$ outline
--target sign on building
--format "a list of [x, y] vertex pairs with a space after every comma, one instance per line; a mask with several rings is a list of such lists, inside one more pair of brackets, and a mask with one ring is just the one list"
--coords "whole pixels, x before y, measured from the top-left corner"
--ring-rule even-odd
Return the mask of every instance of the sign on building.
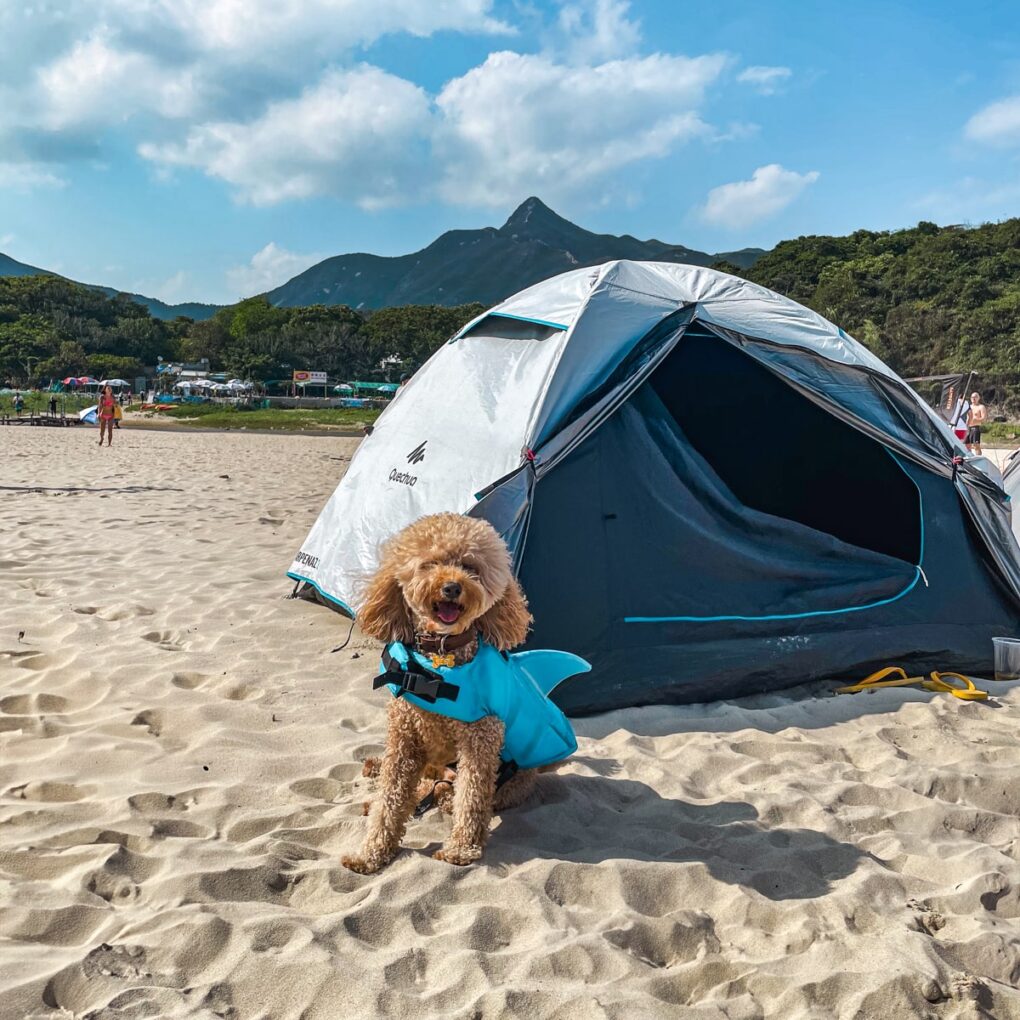
[[325, 386], [327, 383], [327, 373], [318, 371], [306, 371], [294, 370], [293, 375], [293, 384], [299, 384], [320, 385]]

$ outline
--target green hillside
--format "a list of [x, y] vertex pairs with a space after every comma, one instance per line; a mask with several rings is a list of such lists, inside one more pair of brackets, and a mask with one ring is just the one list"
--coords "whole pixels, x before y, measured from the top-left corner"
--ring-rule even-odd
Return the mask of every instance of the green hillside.
[[[112, 297], [53, 276], [0, 276], [0, 380], [19, 384], [82, 373], [133, 378], [142, 365], [153, 365], [157, 358], [195, 360], [208, 357], [214, 369], [253, 379], [285, 378], [296, 368], [322, 369], [339, 378], [372, 378], [383, 358], [397, 356], [409, 370], [414, 368], [483, 306], [408, 305], [367, 312], [341, 305], [282, 308], [259, 296], [222, 309], [205, 321], [155, 319], [146, 308], [121, 295]], [[976, 370], [982, 390], [1000, 406], [1020, 410], [1020, 218], [972, 228], [939, 226], [929, 223], [894, 232], [858, 231], [846, 237], [810, 236], [783, 242], [748, 269], [725, 263], [719, 266], [807, 304], [867, 345], [900, 374], [908, 377]]]
[[907, 377], [973, 370], [988, 376], [1016, 376], [1020, 371], [1020, 218], [971, 228], [938, 226], [923, 222], [911, 229], [890, 232], [858, 231], [846, 237], [810, 236], [782, 242], [741, 275], [811, 307], [868, 346], [900, 374]]

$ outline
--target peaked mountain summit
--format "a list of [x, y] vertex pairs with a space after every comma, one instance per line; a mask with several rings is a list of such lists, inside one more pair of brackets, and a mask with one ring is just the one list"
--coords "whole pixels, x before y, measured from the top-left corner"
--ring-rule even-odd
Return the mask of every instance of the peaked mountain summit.
[[[343, 304], [366, 310], [409, 304], [433, 304], [451, 306], [477, 301], [490, 306], [526, 287], [563, 272], [616, 259], [651, 260], [709, 266], [724, 260], [747, 269], [765, 252], [756, 248], [712, 254], [653, 239], [642, 241], [630, 235], [595, 234], [559, 216], [535, 196], [524, 201], [501, 227], [447, 231], [425, 248], [405, 256], [387, 257], [358, 252], [327, 258], [265, 295], [272, 304], [284, 307]], [[222, 306], [198, 303], [169, 304], [140, 294], [126, 295], [147, 308], [154, 317], [168, 320], [182, 315], [198, 320], [209, 318]], [[23, 264], [0, 252], [0, 276], [41, 275], [50, 271]], [[112, 297], [119, 292], [112, 288], [90, 285]]]
[[419, 252], [393, 258], [361, 253], [334, 256], [317, 264], [266, 295], [277, 306], [291, 307], [315, 304], [343, 304], [366, 309], [409, 304], [457, 305], [470, 302], [495, 303], [528, 286], [568, 270], [616, 259], [652, 260], [709, 266], [723, 260], [748, 269], [764, 251], [755, 248], [711, 254], [655, 240], [642, 241], [630, 235], [595, 234], [574, 224], [554, 212], [535, 196], [524, 201], [501, 227], [448, 231]]

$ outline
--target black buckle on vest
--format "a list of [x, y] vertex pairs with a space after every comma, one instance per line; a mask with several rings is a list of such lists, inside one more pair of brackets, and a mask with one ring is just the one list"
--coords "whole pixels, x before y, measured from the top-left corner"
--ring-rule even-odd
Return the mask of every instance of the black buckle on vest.
[[421, 666], [408, 651], [406, 666], [400, 663], [385, 648], [382, 659], [386, 672], [373, 679], [373, 690], [387, 684], [396, 684], [400, 689], [396, 696], [406, 693], [410, 693], [430, 703], [434, 703], [440, 698], [456, 702], [459, 692], [459, 686], [444, 681], [441, 675]]

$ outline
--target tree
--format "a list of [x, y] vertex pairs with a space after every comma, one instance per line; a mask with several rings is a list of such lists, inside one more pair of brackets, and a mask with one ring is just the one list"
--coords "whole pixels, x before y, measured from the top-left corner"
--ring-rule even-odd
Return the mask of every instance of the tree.
[[72, 341], [62, 341], [55, 354], [39, 364], [38, 369], [39, 375], [44, 378], [55, 379], [62, 379], [69, 376], [79, 376], [86, 372], [88, 365], [88, 354], [79, 343]]

